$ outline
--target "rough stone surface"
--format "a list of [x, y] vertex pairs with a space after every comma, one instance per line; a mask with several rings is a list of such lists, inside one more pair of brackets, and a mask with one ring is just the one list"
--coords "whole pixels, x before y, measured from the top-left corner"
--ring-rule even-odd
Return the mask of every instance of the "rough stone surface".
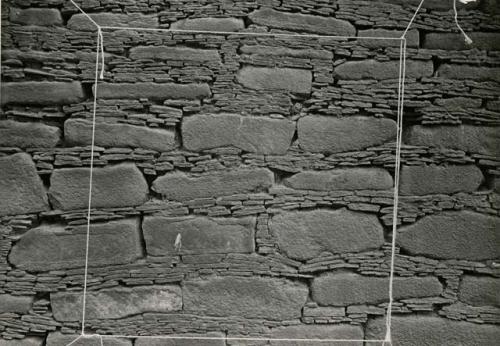
[[299, 146], [306, 151], [317, 152], [336, 153], [361, 150], [372, 146], [376, 146], [395, 139], [396, 135], [396, 123], [390, 119], [369, 117], [355, 116], [345, 118], [341, 118], [325, 116], [306, 116], [299, 119], [298, 124], [298, 138]]
[[302, 69], [286, 68], [276, 68], [260, 67], [246, 66], [240, 69], [236, 77], [239, 83], [248, 88], [259, 90], [279, 90], [302, 94], [308, 94], [311, 92], [312, 80], [312, 75], [310, 71]]
[[1, 84], [1, 92], [2, 96], [1, 100], [1, 104], [19, 104], [23, 105], [30, 104], [43, 105], [66, 104], [76, 103], [84, 99], [84, 94], [80, 82], [58, 82], [36, 81], [27, 81], [25, 82], [6, 82]]
[[60, 12], [56, 9], [32, 8], [23, 9], [15, 8], [10, 8], [9, 18], [11, 22], [16, 23], [27, 25], [47, 26], [58, 25], [62, 25], [63, 21]]
[[[359, 326], [340, 324], [336, 324], [334, 325], [295, 325], [283, 327], [273, 328], [271, 335], [272, 338], [277, 339], [321, 339], [325, 340], [329, 339], [362, 340], [364, 335], [362, 328]], [[328, 345], [329, 343], [314, 341], [275, 341], [270, 341], [270, 345], [283, 346], [314, 346], [320, 344], [324, 344]], [[363, 342], [335, 342], [335, 346], [362, 346]]]
[[66, 346], [71, 343], [71, 344], [71, 346], [132, 346], [132, 342], [130, 339], [118, 338], [113, 338], [107, 337], [102, 339], [102, 345], [101, 340], [98, 336], [87, 336], [76, 341], [77, 342], [72, 343], [76, 339], [81, 335], [79, 334], [63, 334], [59, 332], [53, 332], [48, 334], [47, 338], [47, 342], [46, 346]]
[[[400, 64], [398, 60], [390, 61], [362, 60], [360, 61], [348, 61], [336, 67], [335, 72], [336, 77], [343, 80], [350, 80], [373, 79], [379, 80], [390, 79], [399, 79]], [[406, 60], [406, 71], [405, 76], [408, 78], [416, 78], [429, 77], [433, 75], [433, 65], [431, 61]]]
[[[370, 304], [375, 305], [389, 300], [389, 279], [386, 277], [372, 277], [346, 272], [324, 274], [314, 279], [312, 285], [312, 297], [314, 301], [321, 305], [344, 306], [353, 305]], [[395, 277], [393, 284], [393, 296], [395, 300], [411, 298], [428, 297], [439, 296], [442, 292], [442, 287], [439, 281], [436, 277]]]
[[[176, 285], [151, 285], [153, 286], [117, 287], [87, 292], [86, 311], [86, 317], [88, 320], [97, 319], [114, 319], [149, 312], [164, 313], [181, 310], [182, 306], [182, 295], [181, 288]], [[82, 308], [82, 292], [59, 292], [50, 294], [52, 309], [55, 319], [59, 321], [80, 321]]]
[[13, 313], [24, 314], [28, 313], [32, 306], [34, 300], [34, 296], [16, 296], [9, 294], [0, 294], [0, 314], [7, 313]]
[[199, 198], [217, 197], [243, 193], [260, 192], [270, 187], [273, 183], [274, 178], [272, 172], [266, 169], [257, 168], [259, 169], [240, 169], [229, 171], [212, 172], [198, 176], [189, 176], [183, 173], [168, 173], [156, 179], [153, 183], [152, 189], [156, 192], [162, 194], [166, 199], [173, 200], [184, 201]]
[[47, 148], [54, 147], [60, 141], [61, 131], [58, 127], [46, 125], [42, 123], [28, 123], [9, 120], [2, 120], [0, 123], [0, 147], [38, 148]]
[[396, 239], [403, 250], [415, 255], [422, 255], [433, 258], [452, 259], [481, 260], [498, 258], [500, 254], [500, 248], [498, 244], [500, 237], [500, 218], [469, 211], [462, 211], [458, 212], [444, 212], [434, 215], [426, 216], [414, 224], [400, 228]]
[[399, 190], [402, 195], [418, 195], [441, 194], [451, 194], [459, 192], [472, 192], [477, 190], [481, 184], [484, 178], [480, 169], [474, 165], [456, 165], [438, 166], [434, 165], [412, 166], [402, 165], [401, 170], [400, 185]]
[[439, 66], [437, 71], [437, 75], [442, 78], [454, 80], [465, 80], [488, 81], [493, 81], [500, 82], [500, 67], [483, 67], [471, 66], [463, 64], [443, 64]]
[[[40, 337], [25, 337], [27, 338], [20, 339], [16, 339], [10, 340], [0, 339], [0, 346], [40, 346], [44, 345], [44, 339]], [[51, 345], [46, 345], [49, 346]]]
[[220, 57], [217, 50], [197, 49], [187, 47], [157, 46], [140, 46], [130, 49], [129, 56], [132, 59], [145, 59], [164, 60], [169, 61], [173, 60], [190, 61], [203, 62], [207, 61], [214, 62], [220, 62]]
[[24, 153], [20, 153], [0, 158], [0, 173], [2, 177], [0, 180], [0, 216], [7, 215], [33, 213], [47, 210], [49, 206], [46, 192], [42, 182], [36, 171], [35, 166], [30, 156]]
[[135, 341], [135, 346], [226, 346], [226, 342], [224, 341], [225, 333], [215, 332], [208, 332], [210, 333], [202, 334], [187, 333], [181, 334], [168, 334], [173, 337], [190, 338], [196, 337], [207, 338], [220, 338], [219, 340], [213, 339], [168, 339], [146, 338], [140, 338]]
[[[377, 39], [369, 38], [361, 38], [357, 40], [364, 46], [372, 48], [401, 47], [401, 40], [399, 39], [404, 32], [400, 30], [376, 29], [366, 29], [364, 30], [358, 30], [358, 37], [377, 37]], [[405, 37], [407, 42], [407, 48], [417, 48], [419, 45], [419, 30], [413, 29], [407, 32]], [[381, 39], [383, 38], [399, 38], [397, 39]]]
[[[31, 271], [42, 271], [83, 267], [85, 263], [86, 235], [86, 225], [78, 226], [71, 230], [65, 230], [63, 226], [53, 225], [44, 225], [27, 231], [14, 245], [9, 256], [9, 261], [19, 268]], [[139, 229], [139, 223], [137, 219], [126, 219], [105, 223], [92, 224], [90, 229], [88, 266], [119, 264], [132, 262], [142, 256], [141, 237]]]
[[275, 215], [271, 220], [269, 224], [270, 229], [277, 238], [280, 250], [287, 256], [294, 259], [305, 260], [313, 258], [325, 251], [334, 253], [357, 252], [379, 248], [383, 243], [383, 228], [375, 215], [366, 214], [342, 209], [337, 210], [320, 210], [293, 212], [285, 212]]
[[[122, 163], [122, 164], [93, 168], [92, 197], [92, 207], [97, 208], [134, 206], [142, 204], [147, 200], [148, 192], [148, 185], [141, 172], [134, 164], [128, 163]], [[88, 201], [90, 168], [65, 168], [56, 170], [51, 174], [49, 194], [52, 204], [55, 208], [66, 210], [88, 208]], [[122, 188], [127, 185], [127, 189]]]
[[[95, 128], [95, 145], [106, 147], [122, 147], [141, 148], [159, 151], [169, 151], [177, 147], [174, 132], [166, 129], [151, 128], [146, 126], [138, 126], [127, 124], [113, 123], [97, 122]], [[92, 141], [92, 121], [81, 119], [68, 119], [64, 125], [65, 140], [70, 144], [75, 145], [90, 145]]]
[[[157, 15], [146, 15], [139, 13], [130, 13], [126, 14], [118, 13], [90, 13], [88, 15], [100, 26], [128, 27], [145, 28], [154, 28], [158, 27], [158, 19]], [[85, 14], [77, 13], [68, 20], [67, 26], [69, 29], [81, 31], [96, 31], [97, 29], [95, 24], [87, 18]]]
[[253, 23], [269, 27], [297, 31], [302, 31], [328, 35], [345, 36], [354, 36], [357, 30], [347, 21], [329, 17], [325, 17], [293, 13], [287, 13], [274, 10], [268, 8], [264, 8], [253, 12], [249, 14], [249, 18]]
[[478, 276], [464, 275], [461, 281], [459, 291], [459, 300], [467, 304], [475, 306], [495, 306], [500, 307], [500, 279], [498, 278], [482, 276]]
[[467, 44], [463, 38], [462, 33], [427, 33], [424, 38], [423, 47], [429, 49], [461, 50], [468, 50], [472, 48], [475, 48], [483, 50], [500, 50], [500, 34], [495, 32], [468, 32], [467, 35], [473, 40], [472, 44]]
[[233, 146], [249, 152], [280, 155], [285, 154], [291, 144], [295, 129], [295, 123], [291, 121], [283, 119], [273, 119], [261, 117], [246, 116], [242, 116], [235, 114], [208, 114], [206, 115], [197, 115], [185, 118], [182, 123], [182, 137], [184, 147], [189, 150], [196, 151], [220, 147]]
[[282, 56], [298, 58], [313, 59], [320, 59], [329, 60], [333, 59], [333, 53], [327, 50], [313, 49], [294, 49], [290, 48], [282, 47], [259, 45], [244, 45], [239, 48], [240, 52], [246, 54], [252, 54], [266, 56]]
[[208, 17], [203, 18], [184, 19], [177, 21], [171, 24], [170, 28], [174, 30], [186, 30], [207, 31], [211, 31], [234, 32], [239, 31], [245, 27], [244, 22], [241, 18], [226, 18]]
[[212, 316], [235, 316], [247, 318], [254, 318], [272, 320], [287, 320], [300, 318], [301, 310], [307, 299], [308, 289], [305, 284], [282, 279], [259, 277], [211, 277], [207, 279], [185, 280], [183, 288], [183, 296], [184, 310]]
[[295, 189], [320, 191], [343, 190], [384, 190], [393, 188], [393, 179], [387, 170], [376, 168], [341, 168], [325, 171], [305, 171], [295, 174], [289, 178], [285, 179], [284, 184]]
[[138, 83], [99, 83], [97, 90], [97, 95], [98, 99], [136, 99], [147, 98], [153, 100], [178, 99], [200, 99], [211, 95], [210, 89], [208, 85], [203, 83], [199, 84], [152, 83], [146, 82], [140, 82]]
[[[148, 255], [155, 256], [161, 256], [181, 254], [233, 253], [252, 253], [254, 250], [254, 240], [255, 218], [251, 217], [241, 218], [219, 218], [197, 217], [176, 217], [146, 216], [142, 226]], [[180, 246], [176, 249], [175, 243], [179, 236]]]

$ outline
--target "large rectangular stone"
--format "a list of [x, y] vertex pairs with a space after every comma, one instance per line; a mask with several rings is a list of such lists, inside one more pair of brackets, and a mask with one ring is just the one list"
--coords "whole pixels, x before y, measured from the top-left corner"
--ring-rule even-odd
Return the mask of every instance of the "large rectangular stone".
[[[89, 13], [90, 18], [100, 26], [128, 27], [145, 28], [154, 28], [158, 27], [158, 16], [155, 14], [149, 15], [145, 15], [141, 13]], [[96, 31], [97, 29], [96, 25], [87, 17], [87, 14], [77, 13], [70, 18], [67, 23], [67, 27], [73, 30], [92, 31]]]
[[[366, 47], [373, 48], [400, 47], [401, 45], [401, 40], [391, 38], [400, 38], [404, 32], [401, 30], [377, 29], [366, 29], [364, 30], [358, 30], [358, 36], [363, 38], [359, 38], [357, 41], [362, 45]], [[418, 29], [407, 30], [405, 38], [407, 42], [407, 47], [415, 48], [419, 48], [419, 33]], [[365, 37], [376, 37], [374, 38], [364, 38]], [[390, 38], [392, 39], [385, 39]]]
[[193, 333], [171, 334], [167, 334], [168, 338], [163, 339], [152, 337], [137, 338], [135, 342], [135, 346], [226, 346], [225, 338], [226, 334], [221, 332], [209, 332], [202, 334]]
[[461, 33], [431, 33], [433, 32], [425, 34], [424, 38], [423, 47], [427, 49], [454, 50], [467, 50], [472, 49], [489, 50], [500, 50], [500, 33], [494, 32], [467, 32], [467, 35], [474, 41], [470, 44], [466, 43]]
[[237, 81], [247, 88], [259, 90], [278, 90], [301, 94], [310, 94], [312, 85], [312, 75], [311, 71], [303, 69], [285, 68], [274, 68], [262, 67], [244, 66], [236, 75]]
[[129, 57], [134, 60], [141, 59], [163, 60], [168, 61], [182, 61], [205, 62], [221, 62], [219, 54], [217, 50], [209, 49], [199, 49], [186, 47], [172, 46], [138, 46], [130, 49], [129, 53]]
[[97, 97], [100, 99], [135, 99], [148, 98], [148, 99], [160, 101], [168, 99], [200, 99], [211, 96], [211, 92], [208, 84], [203, 83], [197, 84], [156, 83], [144, 82], [140, 82], [136, 83], [99, 83], [97, 89]]
[[34, 299], [34, 296], [25, 296], [6, 294], [0, 294], [0, 314], [9, 313], [26, 314], [31, 310]]
[[170, 28], [173, 30], [183, 30], [206, 31], [233, 32], [238, 31], [245, 28], [244, 22], [242, 18], [236, 18], [228, 17], [230, 18], [214, 17], [205, 17], [201, 18], [191, 18], [179, 20], [175, 22], [171, 23]]
[[57, 25], [58, 26], [64, 24], [61, 15], [58, 9], [50, 8], [27, 8], [23, 9], [11, 7], [10, 9], [9, 18], [11, 22], [26, 25], [49, 26]]
[[31, 148], [50, 148], [56, 146], [60, 140], [61, 136], [61, 131], [58, 127], [46, 125], [43, 123], [20, 122], [9, 120], [0, 120], [0, 146], [8, 147]]
[[132, 340], [123, 338], [116, 338], [107, 336], [101, 340], [101, 337], [94, 335], [87, 335], [81, 338], [81, 334], [64, 334], [60, 332], [52, 332], [48, 334], [46, 341], [46, 346], [111, 346], [132, 346]]
[[491, 81], [500, 82], [500, 67], [474, 66], [463, 64], [443, 64], [439, 66], [437, 72], [437, 76], [445, 79], [456, 80], [464, 80], [487, 81]]
[[493, 306], [500, 307], [500, 278], [496, 277], [466, 275], [465, 275], [462, 278], [459, 289], [459, 300], [467, 304], [475, 306]]
[[6, 82], [1, 84], [1, 104], [40, 105], [68, 104], [75, 103], [82, 101], [85, 97], [81, 84], [78, 82], [59, 82], [37, 81], [27, 81], [25, 82]]
[[[395, 60], [391, 61], [363, 60], [358, 61], [348, 61], [337, 66], [334, 71], [336, 78], [344, 80], [350, 80], [373, 79], [377, 80], [398, 79], [400, 71], [400, 62]], [[406, 61], [405, 76], [408, 78], [413, 78], [432, 77], [434, 70], [432, 61], [408, 60]]]

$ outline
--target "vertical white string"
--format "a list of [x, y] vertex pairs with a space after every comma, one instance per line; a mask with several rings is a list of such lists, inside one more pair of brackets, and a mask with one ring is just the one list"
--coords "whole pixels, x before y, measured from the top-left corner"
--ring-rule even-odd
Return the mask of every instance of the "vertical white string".
[[409, 23], [403, 33], [401, 37], [402, 39], [406, 37], [407, 32], [411, 26], [413, 22], [416, 17], [416, 16], [423, 4], [425, 0], [421, 0], [421, 1], [412, 17]]
[[456, 0], [454, 0], [453, 5], [454, 14], [454, 18], [456, 25], [460, 31], [463, 35], [466, 43], [468, 44], [472, 44], [473, 41], [472, 40], [465, 32], [460, 25], [458, 21], [458, 14], [456, 6]]
[[104, 79], [105, 58], [104, 54], [103, 35], [100, 25], [98, 28], [98, 32], [99, 40], [100, 44], [98, 49], [100, 49], [101, 61], [100, 79]]

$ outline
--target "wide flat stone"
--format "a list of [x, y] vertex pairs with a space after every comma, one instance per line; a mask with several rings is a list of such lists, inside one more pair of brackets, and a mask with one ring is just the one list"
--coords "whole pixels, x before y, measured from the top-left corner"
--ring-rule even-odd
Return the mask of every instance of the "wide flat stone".
[[500, 307], [500, 279], [495, 277], [481, 276], [464, 275], [461, 280], [459, 291], [459, 300], [467, 304], [475, 306], [493, 306]]
[[[226, 334], [219, 332], [210, 332], [202, 334], [192, 333], [172, 334], [168, 334], [169, 337], [179, 337], [179, 339], [160, 339], [152, 337], [150, 338], [138, 338], [135, 342], [135, 346], [226, 346], [226, 343], [224, 339]], [[204, 338], [221, 338], [219, 339], [202, 339]], [[201, 339], [194, 339], [199, 338]]]
[[232, 32], [239, 31], [245, 27], [243, 19], [239, 18], [231, 18], [206, 17], [202, 18], [184, 19], [175, 22], [170, 25], [171, 30], [184, 30], [207, 31]]
[[59, 26], [63, 24], [63, 21], [59, 10], [51, 8], [27, 8], [23, 9], [11, 7], [9, 13], [9, 19], [11, 22], [25, 25], [48, 26]]
[[197, 84], [156, 83], [146, 82], [140, 82], [136, 83], [98, 83], [97, 96], [100, 99], [137, 99], [146, 98], [159, 101], [167, 99], [200, 99], [211, 96], [211, 92], [208, 84], [203, 83]]
[[[361, 37], [357, 41], [363, 46], [371, 48], [401, 47], [401, 41], [399, 38], [402, 36], [403, 32], [402, 30], [398, 30], [382, 29], [378, 28], [376, 29], [372, 29], [358, 30], [357, 36]], [[407, 47], [412, 48], [418, 48], [420, 39], [419, 36], [419, 32], [416, 28], [411, 30], [408, 30], [405, 36], [406, 40]]]
[[342, 118], [330, 116], [306, 116], [298, 119], [298, 138], [299, 146], [306, 151], [315, 152], [336, 153], [361, 150], [366, 148], [383, 144], [396, 138], [396, 122], [390, 119], [358, 116], [346, 117]]
[[463, 64], [441, 64], [437, 71], [437, 76], [445, 79], [456, 80], [464, 80], [487, 81], [493, 81], [500, 82], [500, 67], [484, 67], [474, 66]]
[[[145, 216], [142, 226], [147, 252], [149, 256], [170, 256], [182, 254], [236, 253], [251, 253], [255, 251], [254, 239], [255, 217], [235, 218], [184, 217]], [[181, 242], [176, 250], [175, 244], [177, 239]]]
[[305, 260], [313, 258], [323, 252], [342, 253], [359, 252], [378, 248], [384, 243], [383, 228], [376, 215], [355, 212], [344, 209], [337, 210], [320, 210], [283, 212], [272, 217], [269, 223], [269, 227], [272, 233], [277, 239], [280, 250], [288, 257], [299, 260]]
[[443, 259], [484, 260], [498, 258], [500, 254], [500, 248], [498, 244], [500, 225], [500, 218], [495, 216], [487, 215], [469, 211], [450, 211], [424, 217], [412, 225], [401, 227], [398, 231], [397, 242], [403, 250], [414, 255], [422, 255], [427, 257]]
[[[327, 345], [332, 343], [326, 342], [319, 342], [317, 339], [324, 340], [332, 339], [351, 340], [363, 340], [364, 334], [363, 329], [359, 326], [345, 324], [303, 325], [293, 325], [282, 327], [272, 328], [271, 337], [275, 339], [316, 339], [315, 341], [285, 341], [271, 340], [269, 345], [282, 346], [308, 346]], [[334, 342], [335, 346], [362, 346], [364, 342]]]
[[27, 314], [30, 310], [32, 306], [34, 300], [34, 296], [22, 296], [7, 294], [0, 294], [0, 314], [7, 313]]
[[[116, 319], [148, 312], [155, 313], [166, 313], [174, 311], [178, 311], [182, 309], [182, 294], [180, 286], [176, 285], [154, 285], [150, 286], [117, 287], [95, 291], [88, 291], [86, 302], [86, 320], [105, 319]], [[81, 319], [83, 297], [82, 292], [63, 292], [51, 293], [50, 297], [52, 310], [54, 317], [57, 321], [80, 321]]]
[[129, 58], [136, 60], [139, 59], [147, 59], [172, 61], [173, 60], [187, 61], [204, 62], [221, 62], [219, 54], [217, 50], [209, 49], [198, 49], [186, 47], [172, 46], [138, 46], [130, 49], [129, 54]]
[[333, 54], [331, 51], [320, 49], [314, 49], [310, 48], [306, 49], [296, 49], [278, 46], [252, 45], [244, 45], [238, 49], [241, 53], [246, 54], [269, 56], [284, 56], [297, 58], [312, 59], [320, 59], [329, 60], [333, 59]]
[[496, 51], [500, 50], [500, 34], [496, 32], [467, 32], [467, 35], [474, 41], [470, 44], [466, 43], [461, 33], [438, 33], [430, 32], [425, 34], [424, 38], [423, 47], [427, 49], [454, 50], [469, 50], [474, 48], [482, 50], [492, 51]]
[[60, 141], [61, 135], [61, 131], [58, 127], [46, 125], [42, 123], [20, 122], [9, 120], [2, 120], [0, 123], [0, 147], [37, 148], [50, 148], [55, 146]]
[[[124, 163], [120, 164], [93, 168], [92, 197], [92, 208], [106, 208], [136, 206], [142, 204], [147, 200], [149, 190], [147, 182], [139, 169], [133, 163]], [[49, 194], [51, 202], [54, 208], [65, 210], [88, 208], [90, 168], [64, 168], [54, 170], [51, 176]]]
[[232, 276], [218, 277], [214, 276], [207, 279], [199, 279], [187, 280], [183, 282], [183, 301], [184, 312], [202, 314], [207, 316], [242, 317], [252, 319], [263, 319], [280, 321], [301, 318], [301, 310], [307, 299], [308, 289], [306, 284], [283, 279], [263, 277], [236, 277]]
[[287, 68], [275, 68], [261, 67], [245, 66], [239, 70], [236, 76], [238, 82], [248, 88], [258, 90], [278, 90], [301, 94], [308, 94], [311, 92], [312, 82], [312, 75], [311, 71], [303, 69]]
[[[18, 268], [30, 271], [43, 271], [84, 267], [85, 263], [86, 237], [86, 225], [78, 226], [70, 231], [59, 225], [44, 225], [31, 229], [22, 235], [20, 239], [13, 246], [8, 260]], [[123, 220], [92, 224], [90, 228], [88, 265], [90, 266], [130, 263], [142, 257], [141, 237], [138, 219], [125, 219]]]
[[40, 346], [44, 345], [44, 339], [40, 337], [34, 337], [30, 336], [22, 339], [14, 339], [8, 340], [4, 339], [0, 339], [0, 346]]
[[[159, 151], [169, 151], [177, 147], [174, 131], [144, 126], [138, 126], [127, 124], [115, 123], [97, 122], [95, 128], [95, 145], [105, 147], [126, 147], [147, 149]], [[92, 141], [92, 121], [81, 119], [67, 119], [64, 124], [65, 141], [71, 145], [91, 145]]]
[[[400, 62], [395, 60], [391, 61], [363, 60], [358, 61], [348, 61], [337, 66], [334, 71], [335, 77], [342, 80], [358, 80], [373, 79], [377, 80], [394, 79], [399, 79]], [[432, 61], [406, 60], [405, 76], [408, 78], [414, 78], [431, 77], [434, 71]]]
[[50, 332], [47, 337], [46, 346], [66, 346], [71, 343], [71, 346], [132, 346], [132, 340], [123, 338], [119, 338], [107, 337], [102, 339], [102, 345], [101, 342], [101, 338], [98, 336], [87, 335], [75, 341], [81, 334], [63, 334], [59, 332]]
[[26, 81], [24, 82], [6, 82], [1, 84], [1, 92], [2, 96], [1, 100], [1, 104], [40, 105], [68, 104], [80, 102], [85, 98], [81, 84], [78, 82], [59, 82], [37, 81]]
[[274, 179], [272, 172], [267, 169], [261, 168], [255, 168], [253, 169], [239, 169], [228, 171], [212, 172], [197, 176], [190, 176], [184, 173], [178, 172], [168, 173], [158, 178], [153, 182], [152, 187], [153, 191], [162, 194], [166, 199], [180, 201], [185, 201], [197, 198], [213, 198], [243, 193], [261, 192], [268, 189], [273, 183]]
[[2, 178], [0, 180], [0, 216], [9, 215], [34, 213], [44, 211], [49, 209], [47, 194], [41, 179], [37, 174], [35, 165], [28, 154], [19, 153], [13, 155], [0, 157], [0, 174]]
[[[88, 14], [98, 25], [103, 26], [122, 27], [126, 28], [128, 27], [145, 28], [155, 28], [159, 26], [157, 14], [147, 15], [139, 13], [90, 13]], [[67, 27], [72, 30], [91, 31], [97, 31], [96, 25], [89, 20], [85, 14], [77, 13], [70, 18], [67, 23]]]
[[285, 154], [291, 144], [295, 129], [295, 123], [290, 120], [248, 116], [242, 116], [235, 114], [206, 114], [204, 115], [194, 115], [183, 119], [181, 128], [183, 144], [186, 149], [194, 151], [199, 151], [213, 148], [231, 146], [239, 148], [245, 151], [263, 154], [271, 154], [280, 155]]

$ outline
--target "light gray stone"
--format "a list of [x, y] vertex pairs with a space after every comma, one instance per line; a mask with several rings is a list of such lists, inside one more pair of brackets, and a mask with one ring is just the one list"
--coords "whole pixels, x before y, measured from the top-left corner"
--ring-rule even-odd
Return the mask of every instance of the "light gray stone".
[[[366, 60], [361, 60], [359, 61], [348, 61], [337, 66], [334, 71], [336, 78], [344, 80], [350, 80], [373, 79], [377, 80], [394, 79], [399, 79], [400, 64], [398, 60], [388, 61]], [[408, 78], [414, 78], [431, 77], [433, 74], [433, 65], [432, 61], [406, 60], [405, 76]]]
[[281, 119], [274, 119], [262, 117], [242, 116], [235, 114], [207, 114], [205, 115], [195, 115], [183, 119], [181, 128], [183, 144], [186, 149], [196, 151], [220, 147], [233, 146], [249, 152], [280, 155], [285, 154], [291, 144], [295, 129], [295, 123], [289, 120]]
[[31, 308], [34, 298], [33, 296], [22, 296], [7, 294], [0, 294], [0, 314], [5, 313], [13, 313], [24, 314], [28, 313]]
[[229, 18], [207, 17], [202, 18], [183, 19], [173, 23], [170, 26], [171, 29], [176, 30], [184, 30], [207, 31], [232, 32], [239, 31], [245, 27], [243, 19], [239, 18]]
[[[176, 337], [180, 337], [180, 339], [171, 339], [143, 338], [136, 339], [135, 346], [226, 346], [225, 339], [225, 333], [217, 332], [209, 332], [205, 334], [186, 333], [180, 334], [170, 334], [167, 336]], [[204, 338], [221, 338], [219, 339], [190, 339], [195, 337]]]
[[55, 146], [60, 141], [61, 133], [60, 129], [58, 127], [46, 125], [42, 123], [19, 122], [10, 120], [2, 120], [0, 123], [0, 146], [8, 147], [29, 148], [50, 148]]
[[[126, 27], [151, 28], [155, 28], [159, 26], [158, 17], [156, 14], [146, 15], [139, 13], [89, 13], [88, 15], [100, 26]], [[92, 21], [88, 19], [86, 14], [77, 13], [68, 20], [67, 25], [69, 29], [81, 31], [97, 31], [97, 27]]]
[[445, 79], [458, 80], [464, 80], [487, 81], [493, 81], [500, 82], [500, 67], [486, 67], [472, 66], [464, 64], [443, 64], [439, 66], [437, 72], [437, 76]]
[[99, 83], [97, 90], [97, 97], [100, 99], [135, 99], [146, 98], [159, 101], [167, 99], [200, 99], [211, 96], [209, 85], [204, 83], [196, 84], [155, 83], [145, 82], [139, 82], [137, 83]]
[[36, 171], [35, 165], [28, 154], [19, 153], [13, 155], [0, 157], [0, 192], [0, 216], [41, 212], [49, 209], [47, 194], [42, 182]]
[[297, 58], [312, 59], [320, 59], [329, 60], [333, 59], [333, 54], [331, 51], [320, 49], [295, 49], [284, 47], [276, 46], [254, 45], [243, 45], [240, 49], [239, 47], [240, 52], [246, 54], [251, 54], [269, 56], [285, 56]]
[[341, 253], [365, 251], [379, 248], [384, 242], [382, 226], [375, 215], [355, 212], [344, 209], [337, 210], [319, 210], [284, 212], [273, 216], [269, 223], [270, 231], [276, 236], [280, 250], [288, 257], [299, 260], [305, 260], [313, 258], [324, 252]]
[[495, 306], [500, 307], [500, 279], [495, 277], [479, 276], [466, 275], [462, 277], [459, 290], [459, 300], [467, 304], [475, 306]]
[[484, 260], [498, 258], [500, 254], [500, 248], [498, 244], [500, 237], [500, 217], [487, 215], [469, 211], [450, 211], [424, 217], [412, 225], [401, 227], [398, 232], [397, 241], [403, 250], [415, 255], [422, 255], [427, 257], [443, 259]]
[[400, 185], [399, 190], [402, 195], [419, 195], [442, 194], [451, 194], [459, 192], [472, 192], [477, 190], [481, 184], [484, 178], [480, 169], [474, 165], [449, 165], [445, 166], [427, 165], [412, 166], [402, 165], [401, 170]]
[[426, 34], [425, 33], [423, 47], [427, 49], [454, 50], [462, 50], [477, 49], [490, 51], [493, 50], [500, 51], [500, 34], [496, 32], [467, 32], [467, 35], [474, 41], [470, 44], [466, 43], [461, 33], [437, 33], [431, 32]]
[[[122, 163], [122, 164], [93, 168], [92, 197], [92, 208], [105, 208], [135, 206], [142, 204], [147, 200], [149, 191], [147, 183], [139, 169], [133, 163]], [[54, 170], [51, 176], [49, 194], [53, 207], [64, 210], [88, 208], [90, 168], [65, 168]]]
[[[148, 312], [155, 313], [165, 313], [174, 311], [178, 311], [182, 309], [182, 294], [180, 286], [174, 285], [154, 285], [150, 286], [117, 287], [95, 291], [88, 291], [86, 301], [86, 320], [105, 319], [116, 319]], [[54, 317], [57, 321], [81, 321], [82, 304], [83, 298], [82, 292], [63, 292], [51, 293], [50, 297], [52, 310]]]
[[207, 279], [201, 279], [187, 280], [183, 282], [183, 306], [185, 312], [214, 316], [236, 316], [250, 319], [254, 318], [281, 321], [301, 318], [301, 310], [307, 299], [308, 289], [306, 284], [282, 279], [263, 277], [218, 277], [214, 276]]
[[311, 92], [312, 82], [312, 75], [311, 71], [303, 69], [287, 68], [275, 68], [261, 67], [245, 66], [239, 70], [236, 77], [238, 82], [247, 88], [259, 90], [279, 90], [302, 94], [308, 94]]
[[62, 25], [63, 21], [59, 10], [51, 8], [28, 8], [24, 9], [16, 8], [11, 7], [9, 13], [9, 18], [11, 22], [26, 25], [46, 26], [50, 26], [54, 25], [58, 26]]
[[95, 336], [87, 335], [81, 338], [74, 342], [81, 334], [63, 334], [59, 332], [50, 332], [47, 337], [46, 346], [66, 346], [71, 343], [71, 346], [132, 346], [132, 341], [129, 339], [121, 338], [117, 338], [107, 337], [102, 339], [102, 345], [101, 342], [101, 337]]
[[[319, 339], [323, 340], [332, 339], [355, 340], [363, 340], [364, 336], [363, 329], [359, 326], [343, 324], [327, 324], [325, 325], [296, 325], [274, 328], [272, 330], [271, 337], [275, 339]], [[309, 346], [326, 345], [331, 344], [330, 342], [308, 341], [281, 341], [271, 340], [269, 345], [282, 346]], [[335, 346], [362, 346], [364, 342], [334, 342]]]
[[219, 54], [217, 50], [209, 49], [198, 49], [186, 47], [172, 46], [138, 46], [130, 49], [129, 56], [130, 58], [135, 60], [140, 59], [166, 60], [167, 61], [177, 60], [184, 61], [207, 62], [221, 62]]
[[[86, 225], [78, 226], [72, 230], [68, 230], [61, 226], [55, 225], [43, 225], [26, 232], [14, 245], [9, 256], [9, 262], [21, 269], [32, 271], [43, 271], [83, 267], [85, 263], [86, 235]], [[89, 266], [118, 264], [129, 263], [142, 257], [141, 237], [138, 219], [125, 219], [106, 223], [91, 224], [89, 242]]]
[[306, 151], [315, 152], [336, 153], [361, 150], [366, 148], [383, 144], [396, 138], [396, 122], [390, 119], [370, 117], [356, 116], [341, 118], [329, 116], [306, 116], [299, 119], [297, 127], [298, 129], [298, 138], [299, 146]]
[[[237, 253], [250, 253], [254, 252], [254, 239], [255, 217], [235, 218], [184, 217], [145, 216], [142, 227], [148, 255], [155, 256], [170, 256], [180, 254]], [[178, 238], [180, 242], [177, 250], [174, 244]]]
[[272, 28], [286, 29], [286, 30], [310, 32], [319, 34], [341, 36], [354, 36], [356, 32], [354, 26], [347, 21], [329, 17], [318, 16], [303, 14], [282, 12], [267, 8], [263, 8], [250, 13], [248, 17], [253, 23]]
[[[95, 145], [106, 147], [123, 147], [140, 148], [160, 151], [169, 151], [177, 147], [174, 131], [164, 129], [152, 128], [145, 126], [138, 126], [127, 124], [101, 122], [97, 122], [95, 128]], [[92, 142], [92, 121], [81, 119], [68, 119], [64, 124], [65, 139], [68, 144], [73, 145], [90, 145]]]
[[59, 82], [37, 81], [26, 81], [24, 82], [6, 82], [1, 84], [1, 92], [2, 96], [1, 100], [1, 104], [39, 105], [44, 105], [67, 104], [76, 103], [85, 99], [83, 91], [80, 82]]
[[[375, 48], [398, 47], [402, 46], [400, 38], [404, 32], [400, 30], [378, 29], [366, 29], [364, 30], [358, 30], [357, 36], [362, 37], [376, 37], [376, 39], [372, 38], [359, 38], [357, 41], [362, 45], [366, 47]], [[407, 43], [408, 48], [419, 48], [419, 32], [416, 28], [411, 30], [408, 30], [405, 36]], [[385, 38], [399, 38], [397, 39], [383, 39]]]
[[44, 345], [44, 339], [40, 337], [25, 337], [27, 338], [20, 339], [16, 339], [8, 340], [1, 338], [0, 339], [0, 346], [40, 346]]
[[253, 169], [240, 169], [229, 171], [212, 172], [198, 176], [191, 176], [180, 172], [168, 173], [156, 179], [153, 183], [152, 189], [156, 192], [162, 194], [166, 199], [180, 201], [185, 201], [197, 198], [204, 198], [224, 196], [243, 193], [261, 192], [268, 189], [273, 183], [274, 179], [272, 172], [267, 169], [259, 168]]

